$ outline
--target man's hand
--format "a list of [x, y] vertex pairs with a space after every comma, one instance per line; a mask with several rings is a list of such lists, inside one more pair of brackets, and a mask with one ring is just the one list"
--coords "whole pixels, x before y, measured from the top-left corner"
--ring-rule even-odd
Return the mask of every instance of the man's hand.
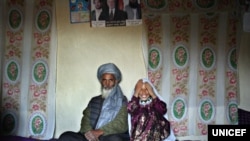
[[93, 130], [91, 131], [93, 135], [97, 138], [99, 138], [99, 136], [101, 136], [104, 132], [102, 130], [98, 129], [97, 130]]
[[86, 132], [84, 135], [88, 141], [99, 141], [99, 139], [95, 137], [95, 136], [92, 132], [93, 130]]

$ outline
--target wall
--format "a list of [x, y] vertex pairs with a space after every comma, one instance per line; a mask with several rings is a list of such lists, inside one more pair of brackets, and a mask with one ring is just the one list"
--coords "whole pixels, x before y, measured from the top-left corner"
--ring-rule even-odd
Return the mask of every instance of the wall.
[[239, 73], [239, 87], [240, 99], [239, 108], [241, 108], [250, 111], [250, 103], [249, 105], [250, 97], [250, 86], [249, 88], [250, 80], [250, 74], [249, 76], [250, 68], [250, 64], [249, 66], [250, 59], [250, 55], [249, 57], [250, 51], [250, 41], [249, 43], [250, 37], [250, 33], [248, 32], [242, 32], [241, 42], [240, 46], [238, 63]]
[[96, 76], [99, 65], [109, 62], [115, 63], [121, 70], [123, 75], [123, 79], [121, 83], [121, 87], [126, 95], [129, 96], [135, 84], [139, 78], [146, 76], [146, 72], [141, 40], [142, 26], [128, 27], [91, 28], [89, 23], [84, 23], [70, 24], [68, 0], [57, 0], [56, 3], [57, 27], [58, 33], [58, 42], [57, 65], [57, 75], [56, 98], [56, 124], [55, 137], [58, 137], [62, 132], [70, 130], [74, 131], [78, 131], [80, 127], [80, 121], [82, 117], [82, 111], [86, 106], [91, 97], [100, 94], [100, 85]]

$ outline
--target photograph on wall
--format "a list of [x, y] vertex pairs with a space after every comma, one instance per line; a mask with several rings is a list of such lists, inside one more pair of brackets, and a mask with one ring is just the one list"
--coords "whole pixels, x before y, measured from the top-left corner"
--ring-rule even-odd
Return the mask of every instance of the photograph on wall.
[[89, 3], [88, 1], [90, 0], [69, 0], [70, 12], [70, 22], [73, 23], [77, 23], [88, 22], [90, 21], [89, 14], [90, 16], [89, 11]]
[[90, 15], [91, 27], [106, 27], [125, 26], [132, 26], [139, 25], [142, 23], [141, 14], [142, 16], [141, 9], [141, 4], [140, 0], [91, 0], [91, 5], [90, 3], [91, 10]]

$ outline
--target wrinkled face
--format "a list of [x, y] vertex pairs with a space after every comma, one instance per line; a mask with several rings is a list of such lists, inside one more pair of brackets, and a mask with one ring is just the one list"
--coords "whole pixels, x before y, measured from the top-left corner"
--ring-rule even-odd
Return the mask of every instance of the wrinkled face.
[[102, 75], [101, 82], [102, 88], [106, 90], [110, 90], [111, 89], [115, 86], [116, 82], [115, 76], [112, 74], [111, 74], [106, 73]]
[[141, 100], [147, 100], [150, 96], [149, 92], [148, 91], [145, 87], [145, 84], [143, 84], [141, 90], [138, 95]]

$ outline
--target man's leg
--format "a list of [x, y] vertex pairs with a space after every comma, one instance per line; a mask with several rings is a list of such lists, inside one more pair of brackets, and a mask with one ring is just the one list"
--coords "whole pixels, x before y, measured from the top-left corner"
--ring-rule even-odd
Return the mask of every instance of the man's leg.
[[130, 139], [128, 134], [110, 134], [112, 135], [102, 136], [100, 137], [100, 141], [129, 141]]
[[73, 132], [71, 131], [66, 131], [68, 132], [63, 132], [65, 133], [61, 134], [58, 140], [59, 141], [86, 141], [88, 140], [84, 137], [85, 136], [80, 133]]

